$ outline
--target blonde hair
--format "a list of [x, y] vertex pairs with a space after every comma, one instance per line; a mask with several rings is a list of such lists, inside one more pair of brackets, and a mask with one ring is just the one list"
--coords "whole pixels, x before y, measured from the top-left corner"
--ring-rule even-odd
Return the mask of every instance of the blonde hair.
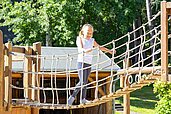
[[83, 35], [83, 31], [86, 27], [90, 27], [94, 32], [94, 29], [92, 25], [90, 24], [84, 24], [82, 27], [80, 32], [79, 33], [79, 37], [83, 37], [84, 33]]

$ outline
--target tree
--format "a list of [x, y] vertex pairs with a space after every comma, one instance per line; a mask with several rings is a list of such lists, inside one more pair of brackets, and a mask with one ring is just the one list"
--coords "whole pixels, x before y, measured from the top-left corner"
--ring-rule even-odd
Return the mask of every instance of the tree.
[[41, 41], [43, 45], [46, 45], [46, 41], [50, 43], [47, 45], [58, 46], [75, 46], [75, 40], [77, 36], [81, 26], [86, 23], [90, 23], [94, 26], [95, 30], [94, 36], [99, 44], [104, 44], [127, 33], [132, 27], [132, 23], [135, 18], [137, 14], [142, 14], [143, 10], [137, 10], [135, 15], [135, 9], [139, 9], [138, 8], [140, 4], [137, 5], [138, 0], [134, 1], [131, 0], [126, 2], [124, 1], [112, 0], [108, 1], [98, 0], [81, 0], [77, 1], [69, 0], [58, 0], [60, 1], [52, 0], [34, 0], [34, 2], [29, 0], [25, 0], [22, 2], [14, 2], [13, 6], [10, 2], [4, 2], [2, 6], [3, 7], [0, 11], [0, 18], [3, 18], [5, 21], [0, 26], [7, 26], [13, 31], [16, 36], [13, 41], [16, 44], [26, 45], [30, 45], [34, 42]]

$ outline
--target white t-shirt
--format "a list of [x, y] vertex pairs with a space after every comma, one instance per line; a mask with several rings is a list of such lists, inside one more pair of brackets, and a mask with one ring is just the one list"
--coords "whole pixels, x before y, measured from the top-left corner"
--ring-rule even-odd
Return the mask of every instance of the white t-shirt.
[[[79, 52], [77, 61], [80, 62], [87, 63], [88, 64], [92, 64], [92, 60], [93, 56], [92, 51], [87, 53], [83, 53], [87, 50], [89, 50], [93, 48], [94, 42], [94, 38], [90, 38], [89, 40], [84, 38], [77, 37], [76, 43], [78, 48], [78, 54]], [[82, 47], [80, 39], [82, 40], [83, 48]]]

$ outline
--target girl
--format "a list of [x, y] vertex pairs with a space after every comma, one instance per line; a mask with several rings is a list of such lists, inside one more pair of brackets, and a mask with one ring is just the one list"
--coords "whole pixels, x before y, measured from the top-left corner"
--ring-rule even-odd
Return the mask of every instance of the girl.
[[[100, 47], [100, 45], [96, 42], [94, 38], [91, 37], [93, 37], [93, 33], [94, 31], [93, 26], [89, 24], [84, 24], [80, 32], [78, 37], [77, 38], [76, 42], [78, 49], [78, 60], [77, 58], [78, 66], [78, 71], [79, 81], [76, 87], [78, 87], [82, 85], [86, 85], [88, 81], [88, 78], [91, 72], [91, 67], [90, 67], [92, 63], [92, 57], [93, 59], [92, 52], [92, 48], [95, 47], [99, 47], [100, 50], [107, 52], [111, 54], [116, 51], [110, 50], [104, 47]], [[82, 88], [76, 88], [73, 93], [69, 98], [68, 101], [68, 105], [72, 105], [76, 96], [80, 90]], [[82, 97], [80, 99], [80, 103], [87, 103], [90, 101], [86, 100], [86, 87], [83, 87], [82, 92]], [[82, 70], [80, 69], [85, 68]]]

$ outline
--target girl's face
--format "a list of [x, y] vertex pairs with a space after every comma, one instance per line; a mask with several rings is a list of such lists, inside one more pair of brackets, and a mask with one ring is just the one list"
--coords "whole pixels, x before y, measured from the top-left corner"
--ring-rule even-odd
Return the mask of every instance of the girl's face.
[[83, 32], [84, 38], [88, 39], [92, 38], [93, 34], [93, 29], [91, 27], [87, 26], [83, 28]]

